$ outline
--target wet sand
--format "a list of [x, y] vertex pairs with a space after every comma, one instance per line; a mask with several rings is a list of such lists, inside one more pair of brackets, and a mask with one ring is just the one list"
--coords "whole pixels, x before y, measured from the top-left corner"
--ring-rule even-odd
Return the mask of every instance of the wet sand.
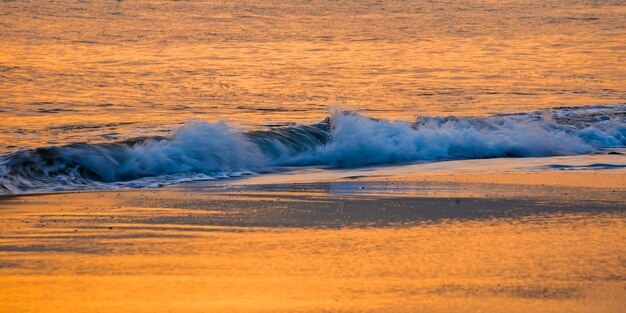
[[[290, 183], [288, 175], [265, 184], [255, 184], [255, 178], [217, 182], [198, 183], [160, 189], [5, 196], [0, 199], [0, 312], [342, 312], [620, 312], [626, 305], [626, 214], [622, 171], [612, 172], [618, 178], [603, 188], [568, 185], [568, 175], [604, 175], [598, 172], [552, 171], [552, 184], [518, 184], [470, 182], [439, 181], [424, 179], [361, 178], [348, 170], [345, 176], [324, 182]], [[517, 173], [517, 181], [528, 176]]]

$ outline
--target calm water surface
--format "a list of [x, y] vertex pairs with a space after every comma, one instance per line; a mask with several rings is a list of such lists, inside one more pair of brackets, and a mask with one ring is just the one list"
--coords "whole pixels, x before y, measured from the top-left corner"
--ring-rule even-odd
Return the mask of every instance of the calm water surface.
[[73, 142], [120, 140], [141, 135], [163, 134], [190, 118], [214, 120], [224, 119], [250, 127], [272, 123], [317, 121], [327, 116], [328, 106], [341, 106], [359, 110], [370, 116], [411, 120], [414, 115], [486, 115], [505, 112], [526, 112], [547, 107], [626, 103], [626, 5], [621, 1], [340, 1], [30, 1], [0, 1], [0, 151]]
[[0, 312], [198, 312], [213, 311], [236, 312], [462, 312], [621, 312], [626, 300], [624, 259], [626, 227], [624, 210], [615, 202], [569, 201], [563, 192], [594, 196], [593, 188], [565, 188], [528, 199], [518, 195], [504, 199], [458, 198], [425, 198], [388, 194], [384, 196], [336, 192], [341, 186], [325, 185], [301, 186], [289, 184], [277, 189], [263, 189], [241, 193], [236, 190], [212, 192], [190, 189], [169, 189], [123, 192], [59, 194], [9, 198], [0, 201]]

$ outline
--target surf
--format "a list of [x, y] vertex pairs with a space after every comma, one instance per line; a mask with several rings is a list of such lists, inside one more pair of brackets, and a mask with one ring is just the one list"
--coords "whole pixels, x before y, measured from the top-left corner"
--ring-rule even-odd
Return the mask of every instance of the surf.
[[326, 119], [314, 124], [273, 127], [260, 131], [249, 131], [231, 126], [225, 121], [213, 123], [193, 119], [163, 137], [143, 137], [120, 142], [96, 144], [84, 143], [19, 150], [0, 157], [0, 193], [19, 193], [40, 191], [155, 187], [189, 181], [236, 177], [254, 173], [261, 174], [280, 170], [286, 167], [317, 166], [340, 168], [402, 163], [506, 157], [539, 157], [586, 154], [605, 148], [621, 148], [626, 146], [626, 105], [564, 108], [526, 113], [483, 117], [440, 117], [418, 116], [412, 122], [372, 118], [356, 112], [332, 109]]

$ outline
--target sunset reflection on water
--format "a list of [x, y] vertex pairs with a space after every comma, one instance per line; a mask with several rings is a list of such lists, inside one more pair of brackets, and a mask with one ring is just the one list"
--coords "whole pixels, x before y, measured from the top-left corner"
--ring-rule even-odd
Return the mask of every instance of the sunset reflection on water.
[[285, 1], [87, 1], [0, 1], [0, 312], [30, 312], [622, 312], [626, 306], [626, 127], [626, 5], [621, 1], [522, 0], [518, 1]]
[[0, 120], [0, 143], [7, 149], [87, 141], [107, 141], [141, 135], [162, 134], [190, 118], [214, 120], [224, 119], [250, 127], [270, 123], [318, 121], [327, 116], [329, 105], [359, 110], [368, 116], [412, 120], [414, 115], [486, 115], [505, 112], [526, 112], [549, 107], [623, 103], [626, 96], [624, 62], [624, 6], [617, 3], [555, 1], [548, 4], [542, 1], [461, 3], [409, 1], [405, 2], [379, 1], [232, 3], [228, 1], [155, 3], [144, 1], [77, 2], [3, 1], [0, 38]]
[[[560, 208], [540, 203], [442, 199], [396, 198], [331, 197], [313, 193], [266, 193], [263, 197], [233, 193], [205, 195], [201, 193], [159, 192], [145, 192], [89, 193], [8, 199], [3, 202], [0, 281], [0, 311], [66, 312], [70, 311], [93, 312], [118, 311], [147, 312], [251, 311], [405, 311], [454, 312], [458, 311], [543, 312], [618, 312], [624, 305], [623, 291], [625, 226], [623, 211], [607, 208], [594, 212], [590, 202], [588, 211], [581, 205]], [[502, 217], [477, 214], [482, 207]], [[461, 212], [478, 209], [468, 216]], [[433, 219], [432, 210], [442, 215]]]

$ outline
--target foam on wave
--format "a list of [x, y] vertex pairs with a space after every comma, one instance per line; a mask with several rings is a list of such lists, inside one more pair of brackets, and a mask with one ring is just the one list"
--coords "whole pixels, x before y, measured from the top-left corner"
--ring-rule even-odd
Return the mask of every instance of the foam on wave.
[[374, 119], [352, 112], [333, 110], [328, 118], [318, 124], [278, 127], [263, 131], [248, 132], [230, 127], [225, 122], [213, 123], [190, 121], [166, 137], [139, 138], [123, 142], [100, 144], [83, 143], [19, 151], [0, 157], [0, 193], [15, 193], [48, 190], [83, 189], [104, 189], [126, 187], [152, 187], [185, 181], [239, 176], [249, 173], [262, 173], [286, 166], [306, 166], [355, 167], [369, 165], [420, 161], [512, 157], [536, 157], [590, 153], [601, 148], [617, 148], [626, 146], [626, 105], [558, 109], [546, 112], [486, 117], [419, 117], [413, 122]]

